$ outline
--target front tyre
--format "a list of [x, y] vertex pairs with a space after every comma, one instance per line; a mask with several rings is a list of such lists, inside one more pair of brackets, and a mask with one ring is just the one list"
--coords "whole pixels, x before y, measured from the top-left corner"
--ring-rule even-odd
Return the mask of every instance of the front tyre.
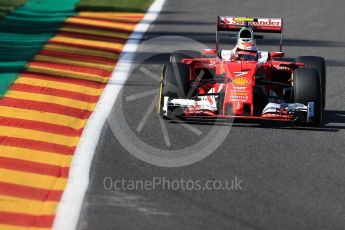
[[317, 70], [320, 75], [321, 85], [322, 104], [322, 108], [324, 111], [326, 104], [326, 67], [324, 58], [315, 56], [302, 56], [296, 58], [296, 62], [299, 62], [304, 64], [305, 66], [305, 68], [312, 68]]
[[322, 119], [322, 106], [321, 89], [321, 85], [320, 87], [321, 82], [319, 73], [315, 69], [301, 68], [296, 70], [293, 75], [293, 85], [294, 103], [300, 103], [306, 105], [310, 102], [314, 102], [314, 117], [311, 123], [312, 126], [316, 126], [319, 125]]
[[163, 75], [162, 83], [163, 87], [162, 88], [162, 92], [163, 96], [166, 96], [172, 98], [181, 98], [185, 99], [190, 89], [190, 84], [189, 80], [190, 70], [188, 65], [187, 64], [177, 63], [167, 63], [164, 68]]
[[190, 89], [191, 89], [189, 80], [190, 70], [189, 66], [185, 64], [179, 63], [168, 63], [162, 68], [160, 87], [160, 91], [158, 105], [158, 111], [161, 117], [165, 118], [163, 109], [164, 103], [164, 98], [167, 97], [172, 99], [175, 98], [179, 98], [186, 99], [187, 95], [190, 94]]

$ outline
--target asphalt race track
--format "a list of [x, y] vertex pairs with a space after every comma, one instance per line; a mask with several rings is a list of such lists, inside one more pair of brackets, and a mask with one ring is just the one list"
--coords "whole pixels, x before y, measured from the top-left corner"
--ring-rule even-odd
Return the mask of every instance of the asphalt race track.
[[[166, 52], [154, 56], [156, 49], [151, 49], [151, 57], [134, 70], [119, 97], [108, 122], [104, 127], [91, 169], [91, 180], [79, 222], [79, 229], [256, 229], [272, 230], [281, 229], [344, 229], [345, 223], [345, 143], [345, 95], [344, 91], [345, 59], [344, 2], [340, 0], [323, 1], [319, 0], [293, 1], [218, 0], [214, 1], [204, 0], [167, 0], [161, 14], [145, 37], [146, 41], [161, 36], [180, 36], [193, 39], [210, 47], [214, 47], [216, 15], [239, 15], [284, 17], [284, 41], [286, 56], [293, 57], [304, 55], [324, 56], [327, 61], [327, 102], [323, 125], [317, 128], [298, 127], [291, 128], [278, 124], [248, 124], [236, 123], [232, 126], [228, 125], [229, 133], [219, 147], [210, 155], [201, 161], [188, 166], [171, 168], [154, 166], [138, 159], [128, 152], [114, 135], [110, 126], [117, 122], [126, 122], [133, 132], [146, 144], [166, 150], [184, 149], [197, 143], [216, 127], [212, 125], [195, 124], [186, 127], [176, 123], [164, 123], [169, 137], [169, 141], [164, 137], [160, 121], [154, 112], [148, 113], [147, 120], [142, 121], [155, 98], [154, 94], [138, 98], [131, 96], [149, 92], [157, 92], [159, 85], [157, 80], [147, 75], [158, 76], [163, 63], [168, 62], [169, 56]], [[159, 188], [153, 191], [146, 190], [120, 191], [105, 188], [103, 182], [106, 177], [130, 180], [151, 180], [156, 177], [171, 180], [230, 180], [236, 177], [241, 180], [241, 189], [229, 190], [201, 190], [167, 189]], [[277, 38], [270, 38], [266, 41], [258, 41], [259, 49], [272, 49], [271, 42], [277, 42]], [[126, 120], [117, 121], [116, 112], [121, 106]], [[139, 50], [138, 56], [146, 53]], [[172, 39], [170, 44], [179, 40]], [[125, 131], [122, 138], [126, 139]]]

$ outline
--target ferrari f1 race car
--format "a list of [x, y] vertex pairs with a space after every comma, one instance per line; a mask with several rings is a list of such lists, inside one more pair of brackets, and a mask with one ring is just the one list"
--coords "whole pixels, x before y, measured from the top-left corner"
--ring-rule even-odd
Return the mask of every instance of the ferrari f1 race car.
[[[285, 58], [282, 49], [282, 42], [283, 20], [279, 18], [265, 18], [218, 16], [216, 36], [216, 49], [205, 49], [201, 52], [189, 50], [181, 50], [173, 52], [170, 58], [170, 62], [164, 65], [161, 76], [160, 98], [158, 108], [160, 115], [165, 119], [173, 119], [177, 118], [189, 120], [210, 119], [227, 119], [232, 118], [264, 120], [287, 121], [314, 126], [318, 125], [322, 119], [322, 114], [325, 107], [326, 73], [325, 62], [322, 57], [308, 56], [303, 56], [295, 58]], [[280, 33], [280, 52], [257, 51], [255, 40], [264, 37], [256, 33]], [[220, 49], [220, 34], [227, 33], [228, 37], [230, 33], [236, 33], [237, 43], [233, 50]]]

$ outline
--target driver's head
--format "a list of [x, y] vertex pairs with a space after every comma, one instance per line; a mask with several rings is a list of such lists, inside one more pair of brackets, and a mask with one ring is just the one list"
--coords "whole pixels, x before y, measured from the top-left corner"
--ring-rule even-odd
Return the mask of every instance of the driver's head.
[[243, 27], [239, 32], [236, 46], [237, 50], [250, 51], [257, 51], [255, 39], [254, 40], [253, 30], [249, 28], [245, 27]]

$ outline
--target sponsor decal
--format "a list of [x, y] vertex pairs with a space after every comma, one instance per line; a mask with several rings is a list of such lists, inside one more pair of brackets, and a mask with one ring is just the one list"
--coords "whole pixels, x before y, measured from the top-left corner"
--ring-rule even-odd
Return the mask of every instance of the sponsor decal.
[[229, 96], [229, 100], [233, 102], [248, 102], [250, 93], [249, 91], [232, 91]]
[[287, 71], [291, 69], [292, 68], [290, 68], [286, 66], [277, 65], [273, 65], [274, 68], [278, 70], [286, 70]]
[[249, 97], [247, 96], [231, 95], [230, 97], [230, 101], [233, 102], [237, 101], [246, 102], [249, 100]]
[[[260, 18], [259, 17], [258, 22], [249, 22], [249, 25], [258, 26], [268, 26], [277, 27], [281, 27], [282, 24], [281, 19], [264, 18]], [[240, 21], [237, 21], [237, 18], [231, 17], [233, 18], [223, 18], [226, 20], [222, 20], [226, 23], [232, 25], [244, 25], [244, 22]]]
[[216, 66], [217, 62], [215, 60], [211, 60], [209, 64], [209, 68], [216, 68]]
[[235, 76], [238, 77], [248, 74], [248, 72], [234, 72]]
[[247, 87], [242, 87], [234, 86], [234, 90], [242, 91], [247, 89]]
[[215, 61], [205, 62], [207, 61], [196, 61], [194, 65], [194, 68], [216, 68], [217, 64], [217, 62]]
[[232, 81], [234, 85], [239, 86], [246, 86], [252, 83], [251, 82], [248, 78], [246, 78], [242, 77], [238, 77], [236, 78]]
[[231, 92], [231, 95], [242, 96], [247, 96], [249, 93], [245, 91], [243, 92]]

